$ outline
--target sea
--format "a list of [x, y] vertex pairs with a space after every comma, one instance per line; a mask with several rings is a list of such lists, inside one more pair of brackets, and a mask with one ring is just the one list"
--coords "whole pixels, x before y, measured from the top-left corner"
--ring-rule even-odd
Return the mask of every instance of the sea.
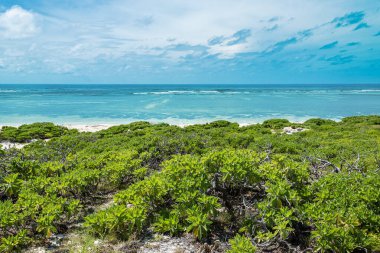
[[294, 122], [302, 122], [311, 118], [324, 118], [338, 120], [348, 116], [365, 115], [380, 115], [380, 84], [302, 85], [200, 85], [72, 85], [9, 85], [1, 84], [0, 89], [0, 125], [17, 125], [36, 122], [51, 122], [59, 124], [79, 124], [86, 125], [109, 124], [124, 124], [136, 121], [148, 121], [154, 123], [164, 122], [169, 124], [182, 125], [205, 123], [217, 120], [226, 120], [244, 125], [258, 123], [270, 118], [284, 118]]

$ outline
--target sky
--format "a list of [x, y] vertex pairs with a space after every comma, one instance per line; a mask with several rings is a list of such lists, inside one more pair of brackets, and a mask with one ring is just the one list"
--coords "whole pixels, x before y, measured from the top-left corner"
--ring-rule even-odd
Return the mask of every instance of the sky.
[[20, 1], [0, 0], [0, 83], [77, 84], [105, 83], [120, 84], [274, 84], [365, 83], [380, 83], [380, 0], [193, 0], [106, 0], [26, 0]]

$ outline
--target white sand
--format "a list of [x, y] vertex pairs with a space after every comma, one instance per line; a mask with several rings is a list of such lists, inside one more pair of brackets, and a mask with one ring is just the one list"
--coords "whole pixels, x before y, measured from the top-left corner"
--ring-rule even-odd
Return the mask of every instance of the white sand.
[[24, 146], [30, 144], [28, 143], [16, 143], [5, 141], [4, 142], [0, 142], [0, 144], [2, 147], [2, 149], [8, 149], [13, 148], [20, 149], [24, 147]]
[[[20, 149], [27, 145], [28, 145], [39, 140], [35, 139], [34, 139], [29, 142], [23, 143], [12, 142], [8, 141], [4, 141], [0, 142], [1, 147], [2, 145], [1, 149], [9, 149], [13, 148]], [[46, 142], [50, 140], [51, 139], [46, 139], [43, 141], [47, 141]]]
[[[123, 125], [121, 124], [103, 124], [91, 125], [71, 124], [65, 124], [61, 126], [63, 126], [68, 128], [69, 129], [76, 129], [80, 132], [95, 132], [107, 129], [113, 126]], [[207, 124], [205, 123], [193, 123], [195, 124], [188, 123], [185, 124], [171, 124], [169, 125], [174, 125], [182, 128], [193, 125], [200, 124]], [[255, 123], [242, 123], [238, 125], [241, 127], [252, 125]], [[155, 122], [150, 122], [153, 124], [158, 124]]]
[[113, 124], [107, 124], [89, 125], [83, 125], [70, 124], [66, 125], [63, 125], [63, 126], [68, 128], [69, 129], [76, 129], [80, 132], [96, 132], [98, 131], [107, 129], [113, 126], [116, 126]]
[[[95, 132], [107, 129], [113, 126], [121, 125], [119, 124], [105, 124], [89, 125], [68, 124], [63, 126], [68, 128], [69, 129], [76, 129], [80, 132]], [[13, 148], [20, 149], [29, 144], [31, 143], [18, 143], [6, 141], [2, 141], [4, 142], [0, 142], [2, 149], [8, 149]], [[287, 134], [291, 134], [308, 130], [308, 129], [299, 128], [295, 129], [293, 129], [290, 127], [285, 127], [282, 132]], [[195, 124], [177, 124], [178, 127], [182, 127], [182, 128], [187, 126], [194, 125]], [[241, 127], [252, 125], [253, 124], [246, 123], [242, 123], [238, 125]], [[3, 126], [0, 125], [0, 131]], [[30, 141], [34, 143], [35, 140]], [[44, 140], [47, 141], [49, 140]]]
[[[76, 129], [80, 132], [95, 132], [107, 129], [113, 126], [123, 125], [121, 124], [97, 124], [93, 125], [89, 124], [57, 124], [68, 128], [69, 129]], [[182, 128], [193, 125], [200, 124], [206, 124], [211, 122], [191, 122], [189, 121], [184, 123], [174, 122], [170, 123], [170, 125], [174, 125]], [[2, 142], [3, 147], [5, 146], [7, 147], [11, 145], [15, 144], [15, 146], [25, 145], [25, 144], [6, 142]], [[242, 127], [252, 125], [258, 123], [239, 123], [239, 126]], [[158, 121], [153, 121], [150, 123], [155, 124], [162, 123]], [[22, 124], [16, 124], [12, 125], [9, 126], [18, 127]], [[1, 132], [1, 128], [5, 126], [6, 125], [0, 125], [0, 130]], [[128, 124], [131, 122], [128, 122], [124, 124]]]

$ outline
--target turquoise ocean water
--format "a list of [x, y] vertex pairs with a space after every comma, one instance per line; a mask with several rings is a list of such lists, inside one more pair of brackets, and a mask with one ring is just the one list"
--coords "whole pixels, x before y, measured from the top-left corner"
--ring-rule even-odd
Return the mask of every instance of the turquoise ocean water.
[[118, 124], [141, 120], [156, 122], [164, 122], [174, 124], [188, 124], [209, 122], [215, 120], [223, 119], [244, 124], [256, 123], [271, 118], [286, 118], [292, 121], [300, 122], [313, 117], [329, 118], [337, 120], [346, 116], [380, 114], [380, 85], [0, 85], [0, 125], [15, 125], [40, 121], [47, 121], [62, 124]]

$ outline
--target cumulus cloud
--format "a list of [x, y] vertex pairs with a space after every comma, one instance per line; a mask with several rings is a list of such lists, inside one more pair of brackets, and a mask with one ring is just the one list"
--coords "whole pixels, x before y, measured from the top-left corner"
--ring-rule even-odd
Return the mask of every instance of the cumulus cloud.
[[24, 9], [18, 6], [14, 6], [2, 13], [0, 13], [0, 35], [6, 38], [16, 39], [29, 37], [34, 35], [38, 30], [38, 28], [35, 14]]
[[[339, 1], [301, 0], [235, 0], [215, 0], [199, 1], [157, 0], [59, 1], [34, 0], [22, 6], [14, 6], [8, 9], [0, 9], [0, 58], [7, 60], [7, 71], [19, 65], [38, 71], [66, 75], [82, 75], [85, 70], [90, 74], [107, 75], [112, 78], [117, 74], [123, 79], [132, 75], [148, 77], [150, 72], [171, 72], [178, 76], [186, 76], [192, 71], [199, 73], [207, 72], [210, 77], [236, 69], [236, 73], [259, 73], [264, 68], [278, 67], [277, 62], [288, 66], [287, 71], [308, 66], [319, 68], [325, 66], [347, 67], [365, 61], [376, 61], [377, 53], [368, 53], [370, 48], [378, 53], [378, 46], [380, 19], [373, 0], [358, 1], [354, 0]], [[340, 51], [350, 49], [352, 57]], [[53, 63], [47, 59], [55, 59]]]

